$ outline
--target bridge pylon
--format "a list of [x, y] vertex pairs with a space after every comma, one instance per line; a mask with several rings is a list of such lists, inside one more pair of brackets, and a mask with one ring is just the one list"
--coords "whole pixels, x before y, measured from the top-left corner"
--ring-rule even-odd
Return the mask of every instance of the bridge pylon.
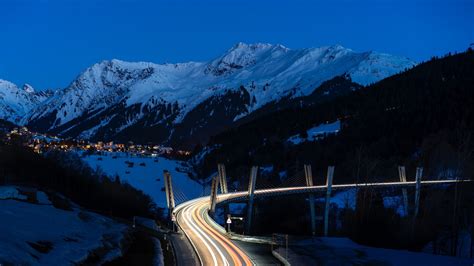
[[[406, 215], [409, 211], [408, 199], [407, 190], [406, 188], [402, 188], [403, 198], [403, 202]], [[403, 166], [398, 166], [398, 169], [400, 182], [407, 182], [406, 175], [405, 167]]]
[[211, 185], [210, 204], [210, 211], [211, 215], [213, 215], [215, 211], [216, 205], [218, 188], [219, 184], [219, 175], [217, 175], [213, 177]]
[[220, 181], [221, 194], [222, 193], [224, 194], [228, 193], [227, 183], [226, 176], [226, 172], [225, 165], [223, 164], [218, 164], [218, 173]]
[[258, 166], [253, 166], [251, 169], [249, 183], [248, 192], [249, 202], [248, 200], [247, 214], [246, 231], [250, 233], [250, 228], [252, 223], [253, 209], [254, 196], [256, 181], [258, 170]]
[[331, 194], [333, 179], [334, 170], [335, 166], [329, 166], [327, 171], [326, 190], [326, 200], [325, 204], [324, 221], [324, 236], [327, 236], [328, 234], [329, 220], [328, 222], [330, 206]]
[[416, 217], [418, 215], [419, 207], [420, 194], [421, 184], [421, 180], [423, 173], [423, 168], [421, 167], [417, 167], [416, 170], [416, 179], [415, 177], [416, 182], [415, 201], [414, 217]]
[[[310, 193], [309, 196], [310, 217], [311, 219], [311, 229], [312, 235], [315, 235], [316, 231], [316, 220], [315, 205], [315, 201], [314, 194]], [[306, 180], [306, 185], [309, 187], [313, 186], [313, 179], [311, 165], [304, 165], [305, 176]]]
[[173, 211], [175, 207], [175, 202], [173, 190], [172, 185], [172, 181], [171, 174], [166, 170], [163, 171], [164, 177], [164, 182], [166, 195], [167, 205], [169, 212], [169, 217], [172, 217]]

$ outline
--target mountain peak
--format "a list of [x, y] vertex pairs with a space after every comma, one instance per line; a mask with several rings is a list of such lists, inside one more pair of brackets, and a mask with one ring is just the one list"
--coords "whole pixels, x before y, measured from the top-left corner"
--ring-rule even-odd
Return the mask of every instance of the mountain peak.
[[288, 48], [280, 44], [260, 43], [255, 43], [249, 44], [242, 42], [238, 42], [227, 51], [227, 53], [230, 53], [234, 51], [248, 51], [248, 52], [265, 50], [272, 49], [276, 49], [289, 50]]
[[225, 53], [221, 56], [210, 62], [206, 69], [206, 73], [212, 73], [216, 76], [218, 76], [231, 73], [238, 69], [241, 69], [250, 66], [254, 65], [262, 58], [266, 55], [286, 53], [289, 49], [279, 44], [275, 45], [267, 43], [260, 43], [248, 44], [241, 42], [236, 44]]
[[35, 91], [33, 87], [29, 84], [25, 83], [22, 88], [25, 92], [30, 93], [34, 93]]
[[9, 88], [7, 89], [16, 88], [18, 87], [13, 83], [9, 81], [1, 79], [0, 80], [0, 88], [4, 89]]

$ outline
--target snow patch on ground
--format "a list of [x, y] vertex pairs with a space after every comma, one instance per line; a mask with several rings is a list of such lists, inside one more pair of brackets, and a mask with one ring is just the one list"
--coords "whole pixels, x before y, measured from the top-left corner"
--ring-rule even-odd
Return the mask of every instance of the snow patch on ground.
[[50, 201], [48, 196], [42, 191], [37, 191], [36, 195], [38, 203], [41, 204], [51, 205], [52, 204], [51, 201]]
[[0, 189], [0, 199], [13, 199], [26, 200], [27, 198], [27, 196], [23, 195], [21, 195], [16, 187], [10, 186], [1, 186]]
[[332, 123], [321, 124], [312, 128], [311, 128], [306, 131], [308, 137], [304, 138], [303, 138], [299, 135], [293, 135], [287, 140], [295, 145], [297, 145], [306, 141], [312, 141], [317, 140], [323, 138], [325, 134], [336, 134], [340, 131], [341, 125], [339, 120], [336, 121]]
[[[349, 209], [355, 210], [356, 206], [357, 194], [357, 190], [358, 189], [354, 188], [333, 192], [330, 202], [336, 205], [338, 209], [351, 208]], [[396, 210], [397, 214], [403, 217], [407, 215], [407, 213], [403, 204], [402, 196], [397, 196], [383, 196], [383, 203], [385, 208], [390, 208]], [[319, 197], [315, 199], [318, 202], [325, 202], [325, 197]]]
[[155, 246], [156, 254], [153, 263], [154, 266], [164, 266], [164, 258], [160, 241], [158, 239], [154, 238], [153, 237], [153, 241]]
[[[121, 181], [126, 182], [150, 196], [159, 207], [166, 207], [166, 199], [164, 185], [163, 171], [168, 170], [171, 174], [176, 204], [201, 196], [203, 189], [202, 185], [188, 177], [188, 174], [176, 170], [181, 167], [181, 162], [160, 157], [156, 158], [148, 157], [141, 157], [131, 156], [125, 153], [106, 153], [103, 155], [93, 155], [87, 156], [83, 159], [94, 169], [98, 167], [102, 169], [106, 174], [113, 178], [118, 174]], [[129, 167], [130, 163], [133, 163], [133, 167]], [[126, 163], [128, 160], [129, 164]]]
[[[467, 259], [407, 251], [369, 247], [360, 245], [347, 238], [328, 237], [311, 238], [296, 242], [290, 249], [288, 253], [290, 262], [295, 265], [401, 265], [399, 266], [408, 265], [473, 265], [474, 259]], [[285, 255], [285, 248], [278, 248], [279, 254]]]

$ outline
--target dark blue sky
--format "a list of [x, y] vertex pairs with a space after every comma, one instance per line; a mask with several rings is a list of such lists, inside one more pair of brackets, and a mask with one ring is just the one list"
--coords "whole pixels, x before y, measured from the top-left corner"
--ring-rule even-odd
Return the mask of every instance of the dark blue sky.
[[239, 41], [250, 43], [257, 42], [280, 43], [290, 48], [316, 47], [324, 45], [339, 44], [357, 51], [373, 50], [407, 56], [418, 61], [427, 59], [433, 55], [441, 55], [451, 51], [465, 50], [474, 40], [474, 0], [394, 0], [360, 1], [339, 0], [315, 1], [202, 0], [191, 1], [175, 0], [80, 0], [0, 0], [0, 78], [12, 81], [20, 85], [26, 82], [38, 89], [65, 87], [83, 70], [94, 63], [106, 59], [139, 60], [159, 63], [207, 60], [217, 56]]

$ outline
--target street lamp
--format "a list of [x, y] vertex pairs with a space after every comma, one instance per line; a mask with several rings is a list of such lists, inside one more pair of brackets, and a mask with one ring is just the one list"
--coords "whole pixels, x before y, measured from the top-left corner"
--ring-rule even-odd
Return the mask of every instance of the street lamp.
[[231, 214], [229, 214], [228, 213], [226, 222], [227, 226], [227, 232], [230, 233], [231, 233], [231, 231], [230, 227], [232, 223], [232, 220], [238, 220], [243, 221], [243, 217], [231, 216]]

